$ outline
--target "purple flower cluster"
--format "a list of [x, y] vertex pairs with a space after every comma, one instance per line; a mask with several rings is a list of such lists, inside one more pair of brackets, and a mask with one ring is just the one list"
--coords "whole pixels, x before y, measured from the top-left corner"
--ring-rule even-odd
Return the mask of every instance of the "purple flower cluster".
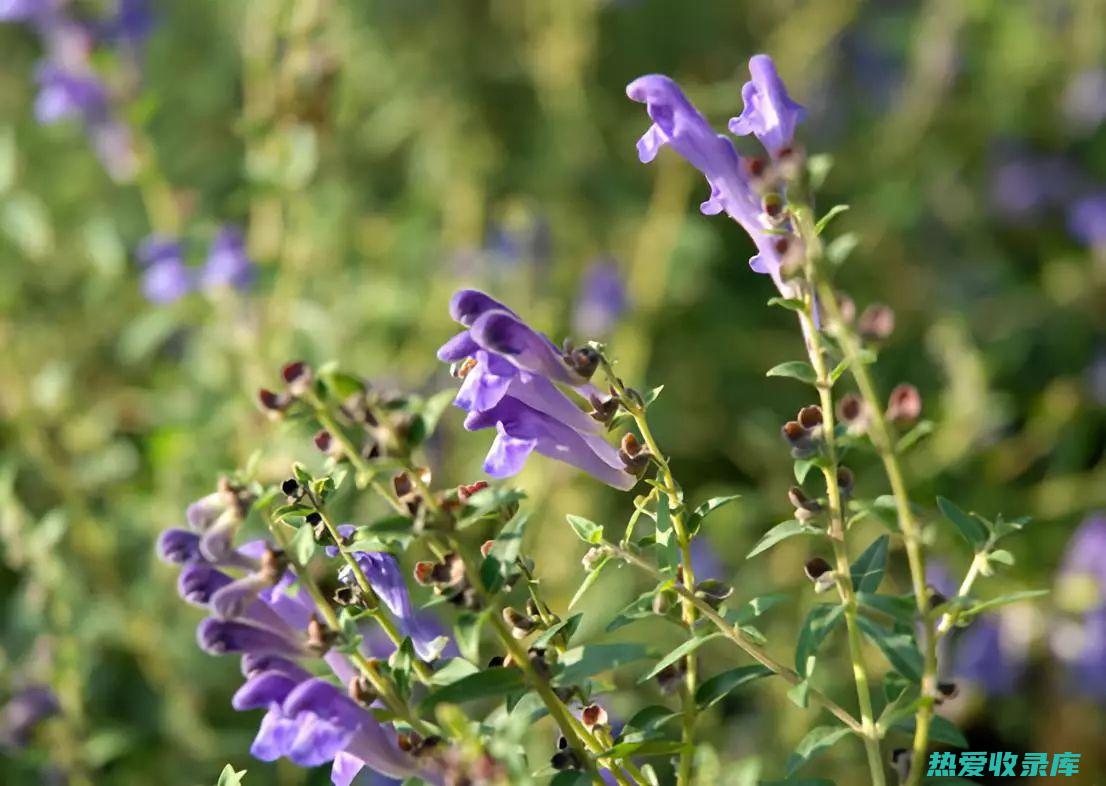
[[66, 14], [65, 4], [56, 0], [0, 0], [0, 22], [22, 22], [33, 28], [42, 42], [45, 56], [36, 69], [35, 78], [38, 90], [34, 108], [37, 122], [48, 125], [69, 121], [81, 122], [95, 152], [110, 176], [117, 181], [128, 181], [137, 174], [138, 162], [130, 129], [114, 115], [109, 89], [92, 65], [94, 50], [99, 42], [126, 42], [132, 48], [137, 47], [148, 33], [152, 23], [147, 0], [120, 0], [116, 14], [98, 23], [79, 21]]
[[211, 292], [226, 288], [244, 289], [252, 283], [256, 268], [247, 253], [242, 232], [236, 227], [228, 225], [221, 227], [210, 246], [205, 264], [197, 273], [185, 264], [182, 244], [178, 239], [157, 235], [148, 236], [140, 245], [137, 252], [138, 261], [144, 270], [143, 289], [146, 298], [154, 303], [161, 304], [175, 301], [197, 288]]
[[0, 710], [0, 747], [12, 750], [26, 747], [31, 741], [36, 726], [44, 720], [60, 712], [60, 706], [54, 691], [48, 686], [36, 684], [28, 686], [14, 693]]
[[[348, 786], [364, 767], [393, 778], [421, 777], [431, 783], [440, 782], [431, 763], [420, 761], [399, 748], [396, 734], [331, 679], [312, 675], [300, 662], [320, 655], [342, 686], [358, 680], [358, 674], [345, 655], [320, 645], [314, 632], [318, 627], [316, 607], [305, 591], [292, 592], [295, 576], [283, 568], [280, 555], [261, 540], [234, 547], [234, 539], [250, 500], [245, 492], [224, 482], [218, 491], [193, 503], [187, 510], [188, 529], [169, 529], [159, 538], [158, 549], [163, 560], [181, 566], [177, 589], [183, 599], [210, 612], [196, 630], [200, 648], [213, 655], [240, 655], [244, 683], [231, 700], [235, 710], [266, 710], [250, 752], [260, 760], [271, 761], [284, 757], [305, 768], [332, 762], [331, 780], [339, 786]], [[414, 614], [396, 563], [384, 560], [368, 577], [390, 608], [405, 625]]]
[[630, 489], [637, 479], [626, 470], [617, 450], [603, 438], [601, 425], [578, 407], [560, 388], [565, 386], [596, 402], [604, 396], [588, 380], [598, 361], [592, 350], [578, 350], [565, 356], [549, 339], [526, 324], [515, 312], [486, 294], [475, 290], [460, 290], [451, 298], [450, 315], [466, 329], [438, 349], [438, 359], [454, 364], [463, 381], [454, 403], [468, 413], [464, 427], [471, 431], [495, 427], [496, 435], [483, 467], [491, 477], [503, 478], [518, 474], [533, 451], [574, 466], [617, 488]]
[[[645, 104], [652, 124], [636, 145], [642, 163], [652, 162], [662, 147], [669, 146], [706, 176], [711, 192], [709, 199], [701, 204], [701, 212], [710, 215], [724, 212], [744, 228], [755, 244], [758, 253], [749, 261], [753, 270], [770, 276], [782, 294], [790, 294], [790, 288], [783, 279], [791, 244], [777, 233], [780, 225], [776, 218], [781, 198], [775, 179], [767, 176], [763, 162], [741, 157], [727, 136], [718, 134], [685, 96], [676, 82], [664, 75], [648, 75], [637, 78], [627, 86], [627, 95], [633, 100]], [[751, 80], [743, 86], [744, 111], [729, 122], [730, 132], [739, 135], [754, 134], [765, 148], [774, 163], [781, 163], [793, 157], [794, 134], [806, 111], [790, 98], [771, 58], [765, 55], [756, 55], [749, 61]]]

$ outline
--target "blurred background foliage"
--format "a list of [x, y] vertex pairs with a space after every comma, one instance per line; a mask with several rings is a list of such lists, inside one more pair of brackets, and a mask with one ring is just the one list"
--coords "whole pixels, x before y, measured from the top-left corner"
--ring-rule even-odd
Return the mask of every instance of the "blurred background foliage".
[[[154, 27], [130, 74], [109, 50], [95, 62], [132, 96], [118, 110], [133, 128], [142, 170], [134, 182], [112, 182], [75, 124], [37, 125], [32, 109], [41, 43], [24, 25], [0, 26], [0, 555], [0, 699], [37, 683], [52, 686], [62, 707], [25, 746], [9, 745], [0, 759], [3, 783], [213, 784], [225, 761], [249, 769], [247, 784], [325, 783], [326, 775], [250, 761], [246, 752], [258, 718], [229, 709], [238, 665], [202, 655], [193, 643], [200, 612], [178, 601], [172, 572], [154, 558], [155, 533], [181, 520], [185, 505], [260, 448], [262, 471], [279, 478], [294, 456], [316, 461], [304, 437], [268, 423], [253, 401], [286, 360], [338, 361], [384, 387], [431, 393], [453, 384], [433, 352], [453, 332], [445, 304], [459, 284], [488, 288], [554, 337], [606, 338], [629, 384], [666, 387], [653, 412], [659, 437], [691, 499], [740, 492], [743, 500], [716, 513], [703, 533], [718, 572], [742, 597], [784, 590], [791, 601], [768, 616], [765, 631], [783, 654], [811, 600], [802, 577], [804, 545], [793, 539], [754, 563], [742, 559], [766, 528], [787, 517], [791, 463], [777, 430], [806, 400], [803, 387], [763, 372], [803, 352], [791, 315], [764, 307], [772, 285], [746, 268], [752, 246], [733, 224], [697, 213], [707, 186], [670, 152], [649, 168], [637, 164], [634, 143], [647, 121], [623, 93], [630, 79], [655, 70], [675, 77], [716, 125], [738, 112], [747, 56], [768, 51], [809, 116], [800, 134], [810, 152], [834, 154], [820, 205], [851, 204], [832, 229], [859, 241], [839, 279], [861, 306], [879, 299], [896, 309], [897, 329], [876, 370], [884, 390], [905, 380], [919, 386], [935, 431], [907, 459], [914, 501], [930, 509], [937, 493], [984, 514], [1033, 515], [1034, 523], [1012, 547], [1018, 566], [986, 582], [990, 592], [1052, 586], [1067, 542], [1083, 516], [1106, 503], [1106, 251], [1068, 225], [1074, 204], [1106, 185], [1106, 2], [1099, 0], [800, 0], [676, 3], [659, 0], [363, 0], [165, 0], [153, 3]], [[1003, 645], [987, 658], [1028, 659], [1012, 693], [969, 685], [941, 711], [962, 723], [974, 749], [1084, 753], [1084, 772], [1104, 773], [1102, 703], [1068, 674], [1054, 644], [1079, 602], [1063, 593], [1002, 613]], [[527, 547], [562, 611], [581, 579], [580, 552], [562, 517], [571, 511], [620, 528], [631, 500], [550, 462], [534, 461], [520, 479], [538, 516]], [[812, 723], [771, 683], [720, 705], [705, 728], [704, 772], [732, 785], [780, 775], [784, 756]], [[259, 274], [249, 290], [194, 294], [161, 306], [144, 300], [134, 250], [150, 231], [181, 235], [194, 258], [223, 222], [244, 226]], [[487, 434], [462, 437], [458, 415], [449, 415], [432, 451], [437, 485], [478, 480]], [[597, 259], [618, 271], [627, 304], [609, 327], [576, 308]], [[641, 590], [623, 570], [606, 576], [584, 599], [585, 636], [599, 636], [611, 616]], [[933, 548], [954, 576], [971, 560], [950, 529], [931, 516]], [[845, 743], [826, 756], [824, 772], [852, 784], [860, 754]], [[612, 710], [623, 717], [660, 697], [628, 679]], [[885, 492], [876, 461], [861, 455], [851, 461], [863, 494]], [[840, 663], [822, 670], [827, 690], [852, 706]], [[732, 652], [705, 648], [708, 672], [733, 663]], [[660, 640], [669, 632], [629, 628], [615, 635]], [[905, 576], [893, 573], [889, 590], [907, 591]]]

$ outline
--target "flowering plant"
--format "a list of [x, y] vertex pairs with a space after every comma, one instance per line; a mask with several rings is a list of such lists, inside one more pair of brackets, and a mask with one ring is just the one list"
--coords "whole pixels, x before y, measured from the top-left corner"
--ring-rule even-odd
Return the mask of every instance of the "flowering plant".
[[[881, 397], [870, 370], [894, 329], [894, 313], [877, 303], [858, 311], [834, 280], [848, 249], [823, 238], [842, 205], [817, 213], [812, 192], [826, 170], [826, 159], [807, 156], [795, 135], [805, 110], [790, 97], [770, 57], [757, 55], [730, 132], [757, 137], [764, 155], [740, 155], [729, 137], [717, 133], [670, 78], [653, 74], [631, 81], [626, 94], [646, 108], [651, 123], [637, 144], [640, 159], [649, 163], [667, 146], [706, 176], [710, 192], [701, 212], [728, 215], [749, 235], [757, 251], [749, 266], [770, 278], [778, 294], [768, 303], [796, 316], [805, 354], [766, 373], [807, 387], [812, 400], [781, 426], [782, 446], [795, 462], [790, 519], [766, 530], [747, 558], [756, 560], [785, 539], [804, 538], [811, 555], [803, 567], [813, 593], [830, 599], [812, 605], [791, 647], [766, 640], [756, 623], [787, 595], [745, 596], [740, 576], [704, 576], [695, 554], [713, 513], [737, 496], [689, 500], [649, 421], [651, 408], [664, 406], [659, 389], [644, 394], [618, 374], [618, 344], [553, 342], [508, 305], [479, 290], [459, 290], [450, 301], [450, 316], [463, 328], [437, 351], [460, 386], [428, 397], [385, 392], [337, 366], [290, 362], [282, 370], [280, 387], [260, 390], [258, 404], [273, 419], [310, 434], [324, 459], [294, 463], [282, 477], [261, 470], [261, 459], [227, 477], [186, 511], [187, 527], [164, 532], [159, 553], [180, 568], [179, 594], [208, 612], [196, 634], [206, 653], [240, 657], [245, 681], [231, 701], [236, 710], [264, 712], [250, 752], [265, 761], [284, 757], [306, 768], [329, 763], [333, 783], [347, 785], [363, 770], [430, 783], [516, 783], [551, 777], [554, 784], [705, 784], [697, 734], [713, 707], [753, 683], [781, 684], [796, 707], [818, 718], [781, 769], [790, 783], [830, 746], [851, 746], [873, 785], [887, 784], [889, 768], [906, 784], [919, 784], [933, 744], [963, 745], [961, 732], [933, 710], [958, 690], [942, 673], [942, 644], [955, 629], [1034, 592], [981, 598], [976, 584], [1013, 561], [1002, 541], [1023, 529], [1027, 520], [969, 513], [942, 497], [928, 507], [911, 496], [900, 458], [929, 433], [918, 390], [906, 382]], [[569, 514], [565, 530], [587, 544], [576, 597], [560, 606], [544, 593], [540, 556], [525, 549], [531, 514], [526, 489], [502, 483], [533, 460], [564, 463], [619, 491], [633, 493], [632, 514], [617, 527]], [[463, 411], [466, 431], [495, 430], [483, 467], [488, 477], [450, 488], [438, 486], [427, 450], [451, 403]], [[927, 568], [923, 522], [955, 528], [974, 556], [963, 582], [941, 591]], [[618, 570], [639, 577], [648, 588], [612, 619], [592, 621], [573, 608], [604, 573]], [[678, 645], [667, 651], [594, 633], [597, 624], [611, 632], [648, 617], [668, 620], [682, 631]], [[856, 690], [852, 701], [831, 695], [819, 685], [822, 658], [842, 637]], [[662, 698], [616, 719], [617, 687], [629, 673], [655, 685]], [[236, 285], [250, 272], [237, 261], [234, 235], [218, 238], [220, 266], [208, 276]], [[543, 763], [526, 755], [530, 726], [547, 715], [558, 728]], [[718, 673], [703, 672], [697, 651], [715, 641], [730, 648], [735, 665]], [[883, 476], [886, 493], [866, 497], [860, 490], [858, 475]], [[149, 265], [180, 257], [175, 245], [149, 245]], [[909, 590], [887, 589], [901, 553]], [[367, 497], [385, 514], [361, 518]], [[862, 540], [870, 521], [887, 531]], [[856, 391], [839, 394], [850, 378]]]

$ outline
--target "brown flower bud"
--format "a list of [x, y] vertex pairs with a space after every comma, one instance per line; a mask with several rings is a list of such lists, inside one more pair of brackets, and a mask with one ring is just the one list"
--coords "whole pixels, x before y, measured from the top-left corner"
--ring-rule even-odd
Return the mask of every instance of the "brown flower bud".
[[590, 347], [581, 347], [570, 351], [564, 357], [566, 364], [581, 377], [585, 379], [590, 379], [598, 368], [600, 361], [600, 357], [597, 351]]
[[909, 384], [900, 384], [891, 391], [886, 412], [886, 420], [903, 425], [909, 425], [917, 421], [921, 413], [922, 405], [922, 400], [917, 388]]
[[850, 427], [861, 426], [865, 416], [865, 406], [862, 398], [858, 395], [854, 393], [848, 393], [839, 400], [836, 408], [838, 417], [841, 422]]
[[854, 475], [847, 467], [839, 466], [836, 475], [836, 481], [842, 495], [847, 496], [852, 492], [854, 485]]
[[313, 615], [307, 626], [307, 647], [309, 651], [318, 656], [324, 655], [330, 648], [336, 637], [336, 633], [325, 627], [318, 617]]
[[939, 682], [937, 685], [937, 694], [935, 698], [935, 703], [940, 704], [945, 701], [955, 699], [959, 694], [959, 688], [957, 684], [952, 682]]
[[811, 405], [803, 408], [798, 413], [796, 419], [803, 428], [811, 431], [823, 423], [823, 414], [820, 407], [815, 405]]
[[816, 581], [821, 577], [832, 570], [830, 565], [823, 557], [813, 557], [804, 564], [804, 571], [807, 577], [812, 581]]
[[495, 544], [495, 542], [492, 538], [484, 542], [481, 546], [480, 550], [481, 554], [484, 558], [487, 558]]
[[601, 400], [593, 394], [588, 398], [593, 410], [589, 413], [592, 418], [601, 423], [609, 423], [617, 413], [620, 405], [619, 399], [613, 395], [605, 400]]
[[308, 390], [314, 379], [313, 369], [303, 361], [295, 361], [287, 364], [282, 368], [281, 373], [283, 380], [287, 384], [289, 393], [297, 398]]
[[858, 323], [858, 330], [863, 338], [870, 341], [883, 341], [890, 337], [894, 331], [895, 325], [895, 314], [891, 308], [882, 304], [871, 304], [861, 313]]
[[365, 706], [372, 704], [380, 696], [374, 688], [364, 674], [358, 674], [351, 679], [347, 686], [347, 693], [351, 699]]
[[272, 416], [278, 415], [284, 412], [290, 404], [290, 400], [287, 394], [279, 394], [269, 389], [261, 388], [258, 393], [258, 401], [260, 405], [266, 412]]
[[608, 721], [608, 715], [604, 708], [596, 704], [591, 704], [582, 709], [581, 719], [586, 728], [590, 730], [597, 726], [606, 726]]
[[485, 481], [478, 481], [472, 484], [458, 486], [457, 491], [457, 496], [460, 501], [465, 502], [473, 495], [479, 491], [488, 488], [488, 483]]
[[260, 560], [260, 568], [259, 573], [269, 582], [275, 584], [284, 573], [288, 563], [287, 557], [283, 551], [275, 549], [266, 545]]

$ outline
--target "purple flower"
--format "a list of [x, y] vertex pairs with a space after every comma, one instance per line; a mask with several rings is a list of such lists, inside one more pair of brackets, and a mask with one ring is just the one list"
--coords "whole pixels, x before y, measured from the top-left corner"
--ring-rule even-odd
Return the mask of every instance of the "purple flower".
[[997, 212], [1010, 219], [1020, 220], [1064, 203], [1069, 199], [1077, 179], [1069, 162], [1058, 156], [1042, 157], [1017, 156], [1005, 160], [995, 168], [991, 176], [990, 191], [990, 200]]
[[[448, 640], [441, 636], [437, 628], [415, 612], [403, 572], [394, 555], [384, 552], [355, 551], [353, 556], [373, 589], [399, 623], [400, 631], [411, 639], [418, 656], [425, 660], [432, 660], [440, 655]], [[339, 579], [348, 584], [355, 584], [355, 578], [347, 565], [339, 571]], [[353, 525], [343, 524], [338, 529], [342, 537], [349, 537], [355, 529]], [[325, 548], [327, 555], [333, 558], [339, 555], [337, 547], [332, 545]]]
[[759, 54], [752, 57], [749, 62], [751, 80], [745, 83], [742, 89], [744, 108], [740, 116], [730, 119], [729, 130], [739, 137], [753, 133], [774, 159], [792, 146], [796, 127], [805, 117], [805, 109], [790, 98], [771, 58], [767, 55]]
[[30, 743], [35, 727], [43, 720], [59, 713], [60, 706], [53, 690], [46, 685], [32, 685], [16, 692], [3, 707], [0, 711], [0, 746], [10, 749], [17, 749], [25, 747]]
[[1001, 617], [986, 616], [977, 619], [965, 630], [957, 635], [953, 663], [953, 676], [974, 682], [985, 694], [992, 696], [1005, 696], [1013, 693], [1025, 672], [1026, 654], [1023, 647], [1014, 645], [1004, 633]]
[[54, 10], [56, 4], [55, 0], [0, 0], [0, 22], [24, 22], [33, 21]]
[[1088, 575], [1097, 581], [1101, 600], [1106, 603], [1106, 514], [1095, 514], [1084, 521], [1077, 529], [1069, 542], [1061, 567], [1061, 574], [1065, 576]]
[[1106, 603], [1084, 615], [1079, 631], [1079, 647], [1068, 664], [1073, 685], [1078, 692], [1099, 700], [1106, 699]]
[[723, 578], [726, 571], [716, 552], [715, 548], [701, 535], [700, 537], [692, 541], [690, 552], [692, 567], [696, 580], [713, 579], [719, 580]]
[[164, 561], [171, 564], [183, 564], [201, 559], [199, 548], [200, 536], [196, 533], [186, 530], [173, 528], [163, 531], [158, 539], [157, 550], [160, 558]]
[[200, 275], [200, 284], [208, 290], [230, 287], [238, 289], [246, 288], [252, 282], [254, 275], [254, 264], [247, 255], [243, 235], [238, 228], [231, 226], [224, 226], [218, 232], [210, 247], [206, 263]]
[[36, 76], [39, 91], [34, 108], [36, 119], [44, 125], [75, 119], [91, 123], [101, 122], [106, 118], [108, 104], [106, 91], [98, 78], [90, 73], [79, 73], [66, 70], [56, 64], [48, 62], [39, 66]]
[[154, 27], [155, 18], [151, 6], [151, 0], [117, 0], [114, 14], [100, 25], [100, 32], [103, 38], [132, 47], [137, 47], [145, 41]]
[[142, 241], [137, 252], [138, 262], [145, 268], [143, 276], [143, 292], [148, 300], [156, 304], [166, 304], [179, 299], [188, 293], [192, 288], [192, 276], [184, 261], [182, 246], [178, 240], [158, 235], [151, 235]]
[[451, 316], [467, 328], [440, 348], [437, 357], [446, 362], [463, 362], [461, 374], [464, 380], [454, 403], [469, 413], [464, 425], [469, 431], [495, 427], [497, 435], [483, 467], [492, 477], [507, 477], [518, 473], [532, 451], [577, 467], [618, 488], [630, 489], [637, 480], [626, 472], [615, 448], [602, 438], [600, 427], [557, 387], [558, 383], [587, 396], [603, 397], [584, 375], [568, 364], [551, 340], [532, 329], [515, 313], [486, 294], [475, 290], [460, 290], [451, 301]]
[[589, 266], [581, 282], [573, 320], [573, 329], [579, 336], [591, 338], [602, 338], [609, 335], [627, 308], [627, 295], [625, 285], [617, 265], [613, 260], [605, 259], [596, 262]]
[[1069, 232], [1079, 241], [1085, 245], [1094, 248], [1106, 247], [1106, 191], [1079, 198], [1069, 211], [1068, 222]]
[[710, 198], [701, 204], [700, 209], [706, 216], [724, 212], [745, 229], [759, 252], [749, 261], [754, 272], [770, 275], [780, 292], [788, 296], [791, 290], [782, 280], [783, 259], [788, 247], [782, 239], [770, 232], [773, 228], [763, 211], [761, 199], [749, 179], [748, 168], [737, 153], [728, 138], [718, 134], [688, 100], [675, 82], [664, 75], [646, 75], [629, 83], [626, 93], [632, 100], [645, 104], [653, 123], [637, 143], [639, 158], [644, 164], [652, 161], [663, 146], [670, 146], [705, 176], [711, 189]]

